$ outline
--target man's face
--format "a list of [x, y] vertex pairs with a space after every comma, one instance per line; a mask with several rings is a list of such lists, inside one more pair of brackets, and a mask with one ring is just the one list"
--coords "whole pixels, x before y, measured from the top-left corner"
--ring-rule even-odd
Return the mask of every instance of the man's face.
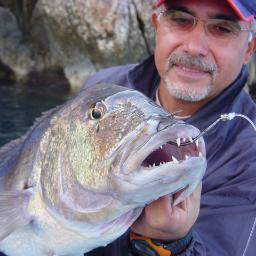
[[[160, 86], [166, 87], [169, 95], [177, 99], [192, 102], [198, 102], [202, 100], [208, 100], [216, 96], [235, 80], [239, 73], [244, 63], [247, 63], [252, 52], [252, 48], [248, 41], [248, 32], [241, 32], [227, 40], [216, 38], [205, 29], [205, 21], [214, 18], [227, 18], [233, 20], [237, 19], [234, 13], [226, 3], [226, 1], [214, 0], [203, 1], [201, 0], [172, 0], [168, 2], [168, 9], [178, 9], [195, 17], [200, 20], [193, 29], [187, 32], [177, 32], [163, 21], [161, 17], [158, 19], [156, 14], [153, 14], [152, 20], [156, 33], [155, 61], [161, 79]], [[242, 28], [249, 28], [250, 24], [240, 21], [238, 21]]]

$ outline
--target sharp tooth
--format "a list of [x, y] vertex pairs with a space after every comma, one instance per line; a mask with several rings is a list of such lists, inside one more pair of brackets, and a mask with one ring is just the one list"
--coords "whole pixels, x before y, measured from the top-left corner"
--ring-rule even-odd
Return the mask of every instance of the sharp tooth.
[[197, 140], [195, 141], [196, 147], [199, 147], [199, 141]]
[[157, 165], [154, 163], [153, 166], [154, 167]]
[[172, 161], [175, 163], [179, 163], [179, 162], [173, 155], [172, 157]]
[[186, 142], [186, 138], [182, 138], [182, 141], [185, 142]]
[[202, 157], [203, 156], [202, 152], [199, 152], [199, 156]]
[[186, 160], [190, 158], [189, 157], [188, 155], [185, 155], [185, 158]]
[[176, 139], [176, 140], [178, 147], [179, 147], [181, 143], [181, 139], [179, 138]]
[[193, 142], [193, 139], [190, 137], [188, 138], [191, 143]]

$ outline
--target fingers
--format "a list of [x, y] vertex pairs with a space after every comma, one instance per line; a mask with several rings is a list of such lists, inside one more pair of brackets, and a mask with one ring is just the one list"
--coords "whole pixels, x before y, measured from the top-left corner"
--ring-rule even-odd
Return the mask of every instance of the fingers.
[[155, 201], [145, 207], [143, 212], [139, 219], [136, 221], [132, 227], [132, 230], [137, 233], [153, 238], [164, 239], [178, 239], [185, 236], [191, 228], [195, 222], [198, 216], [199, 212], [200, 203], [200, 199], [202, 184], [201, 186], [201, 182], [189, 197], [188, 197], [182, 202], [175, 206], [172, 206], [172, 200], [171, 196], [167, 195], [162, 197]]

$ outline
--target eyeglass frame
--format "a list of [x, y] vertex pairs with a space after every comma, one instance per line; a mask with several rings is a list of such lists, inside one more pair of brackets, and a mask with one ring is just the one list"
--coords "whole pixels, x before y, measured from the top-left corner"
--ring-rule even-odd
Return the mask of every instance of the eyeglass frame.
[[[161, 7], [157, 9], [157, 16], [160, 21], [160, 19], [162, 16], [166, 16], [166, 13], [169, 12], [179, 12], [191, 17], [191, 20], [193, 20], [193, 24], [191, 28], [189, 29], [193, 30], [195, 28], [199, 21], [204, 23], [204, 28], [207, 33], [208, 31], [207, 26], [207, 22], [211, 21], [212, 20], [220, 20], [232, 22], [234, 23], [234, 27], [237, 27], [238, 31], [241, 32], [248, 32], [249, 34], [248, 42], [249, 40], [249, 43], [252, 39], [255, 33], [256, 33], [255, 28], [250, 28], [252, 29], [240, 27], [242, 26], [236, 21], [226, 19], [214, 18], [210, 18], [206, 20], [202, 19], [200, 19], [189, 13], [178, 9], [166, 9], [165, 7], [164, 11], [162, 7]], [[252, 27], [253, 25], [251, 20], [251, 22], [250, 21]]]

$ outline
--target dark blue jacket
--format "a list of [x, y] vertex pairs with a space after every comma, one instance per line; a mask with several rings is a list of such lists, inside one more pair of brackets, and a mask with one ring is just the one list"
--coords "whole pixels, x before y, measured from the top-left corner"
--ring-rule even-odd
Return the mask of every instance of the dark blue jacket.
[[[256, 134], [251, 125], [244, 119], [236, 118], [231, 121], [219, 123], [216, 127], [204, 136], [206, 144], [208, 167], [205, 175], [203, 179], [203, 184], [200, 213], [199, 217], [193, 228], [193, 241], [187, 250], [183, 255], [212, 256], [256, 256], [256, 229], [251, 237], [250, 244], [246, 246], [249, 238], [250, 234], [256, 215]], [[252, 99], [243, 89], [248, 77], [247, 67], [243, 67], [240, 74], [234, 82], [217, 97], [211, 101], [186, 121], [202, 130], [207, 127], [217, 119], [221, 114], [233, 112], [241, 113], [247, 116], [256, 124], [256, 107]], [[84, 84], [83, 88], [89, 87], [96, 83], [103, 82], [113, 83], [124, 86], [137, 89], [151, 98], [155, 99], [155, 94], [158, 84], [159, 78], [154, 62], [153, 57], [151, 57], [139, 65], [127, 65], [109, 68], [101, 71], [97, 73]], [[90, 253], [85, 254], [88, 256], [123, 256], [127, 255], [128, 245], [127, 233], [103, 249], [99, 248]], [[244, 253], [247, 246], [246, 254]]]

